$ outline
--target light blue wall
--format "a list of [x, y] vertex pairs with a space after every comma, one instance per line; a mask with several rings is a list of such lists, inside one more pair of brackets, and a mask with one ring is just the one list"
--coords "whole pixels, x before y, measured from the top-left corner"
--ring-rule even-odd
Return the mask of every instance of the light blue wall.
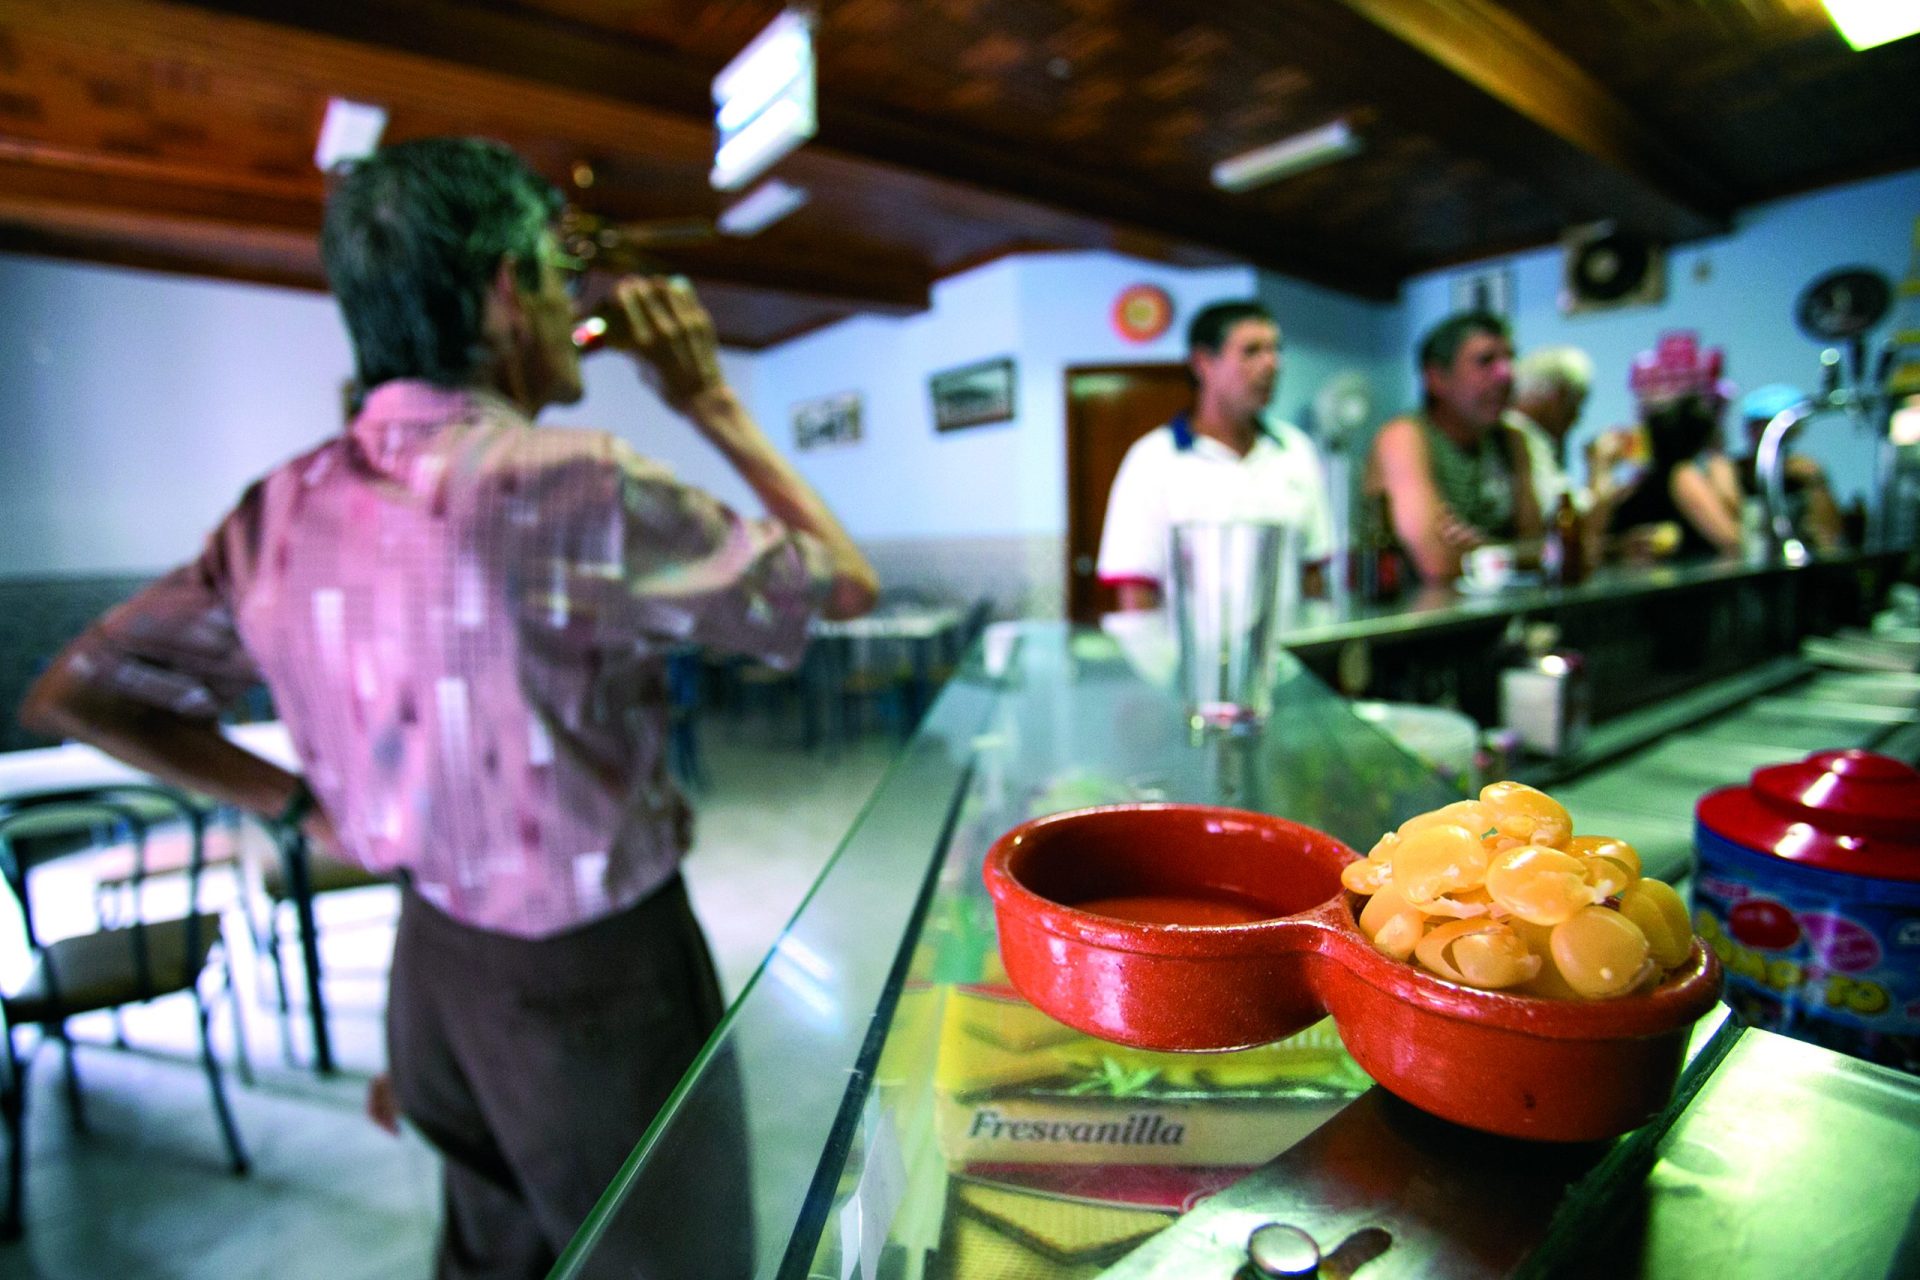
[[[1243, 266], [1187, 270], [1152, 264], [1107, 253], [1064, 253], [1015, 258], [1023, 327], [1022, 368], [1022, 504], [1020, 533], [1066, 534], [1066, 369], [1077, 366], [1167, 362], [1184, 359], [1184, 329], [1195, 311], [1221, 298], [1253, 296], [1257, 273]], [[1144, 283], [1163, 287], [1173, 300], [1173, 320], [1167, 331], [1152, 342], [1136, 343], [1122, 337], [1111, 321], [1112, 304], [1127, 287]]]
[[[196, 554], [207, 531], [254, 477], [339, 429], [342, 384], [351, 372], [351, 352], [331, 298], [314, 293], [0, 255], [0, 577], [156, 571]], [[608, 426], [691, 479], [752, 510], [758, 505], [713, 452], [645, 390], [629, 363], [611, 354], [587, 362], [587, 399], [549, 419]], [[722, 364], [744, 395], [752, 394], [753, 362], [725, 352]]]
[[[798, 463], [857, 537], [882, 539], [1059, 533], [1065, 529], [1064, 370], [1073, 365], [1178, 360], [1182, 353], [1179, 332], [1191, 310], [1220, 296], [1250, 294], [1255, 275], [1248, 267], [1181, 271], [1097, 252], [1012, 257], [936, 284], [929, 312], [899, 319], [857, 318], [756, 357], [757, 411], [782, 448], [792, 447], [791, 416], [795, 403], [852, 390], [863, 397], [865, 439], [855, 445], [798, 454]], [[1016, 357], [1016, 415], [1011, 421], [943, 433], [934, 428], [928, 378], [939, 371], [1007, 354]], [[1151, 344], [1128, 343], [1111, 327], [1108, 310], [1121, 289], [1142, 281], [1165, 287], [1176, 303], [1175, 326]]]
[[[859, 318], [761, 354], [755, 361], [758, 412], [783, 446], [791, 445], [790, 419], [794, 403], [851, 389], [863, 395], [867, 438], [855, 446], [799, 454], [799, 463], [856, 536], [879, 539], [1062, 534], [1065, 528], [1065, 373], [1075, 366], [1182, 360], [1185, 324], [1200, 307], [1222, 298], [1258, 296], [1274, 310], [1285, 333], [1286, 355], [1274, 405], [1281, 416], [1302, 423], [1312, 396], [1331, 374], [1355, 368], [1375, 381], [1383, 410], [1402, 399], [1412, 380], [1403, 370], [1404, 330], [1398, 306], [1365, 302], [1243, 267], [1183, 269], [1097, 252], [1028, 255], [1007, 259], [936, 285], [929, 313], [895, 320]], [[1017, 415], [1011, 422], [946, 433], [934, 430], [927, 378], [943, 369], [1006, 354], [1017, 358]], [[1175, 319], [1166, 333], [1149, 343], [1129, 342], [1112, 326], [1111, 307], [1122, 290], [1139, 282], [1162, 286], [1174, 300]]]
[[[1016, 530], [1020, 505], [1017, 439], [1021, 420], [942, 435], [934, 431], [926, 373], [1018, 351], [1020, 338], [1015, 272], [1009, 260], [936, 285], [930, 311], [903, 318], [861, 316], [755, 356], [755, 410], [774, 442], [790, 455], [856, 537], [882, 538], [930, 534], [965, 535]], [[860, 395], [863, 437], [855, 443], [796, 452], [792, 421], [796, 405], [848, 391]]]
[[0, 255], [0, 576], [151, 571], [196, 553], [207, 530], [253, 476], [337, 429], [350, 356], [331, 300], [317, 294]]
[[1373, 388], [1375, 426], [1398, 409], [1411, 394], [1413, 383], [1403, 311], [1399, 304], [1370, 302], [1270, 273], [1261, 273], [1259, 296], [1282, 323], [1285, 345], [1285, 364], [1274, 402], [1281, 417], [1313, 429], [1311, 403], [1317, 391], [1336, 375], [1351, 372], [1362, 374]]
[[[1817, 383], [1820, 347], [1799, 333], [1791, 314], [1802, 287], [1831, 268], [1858, 263], [1875, 267], [1897, 282], [1914, 268], [1915, 219], [1920, 217], [1920, 169], [1755, 207], [1739, 216], [1733, 234], [1676, 248], [1669, 254], [1667, 299], [1659, 305], [1568, 316], [1561, 313], [1562, 255], [1558, 249], [1539, 250], [1417, 277], [1403, 292], [1407, 334], [1417, 335], [1452, 309], [1452, 285], [1458, 276], [1496, 266], [1512, 266], [1515, 285], [1514, 329], [1519, 350], [1566, 343], [1585, 349], [1597, 364], [1594, 391], [1574, 438], [1574, 457], [1594, 433], [1634, 417], [1625, 374], [1634, 355], [1651, 347], [1661, 330], [1697, 329], [1705, 343], [1726, 349], [1728, 376], [1745, 390], [1781, 380], [1809, 388]], [[1871, 443], [1838, 420], [1807, 427], [1800, 447], [1823, 460], [1842, 496], [1863, 490], [1871, 473]], [[1884, 339], [1891, 324], [1874, 334]]]
[[[912, 317], [856, 319], [763, 353], [725, 355], [726, 370], [782, 448], [792, 450], [791, 409], [799, 401], [851, 390], [863, 395], [866, 438], [857, 445], [798, 454], [798, 462], [861, 539], [1049, 538], [1065, 530], [1064, 371], [1071, 365], [1178, 360], [1185, 320], [1208, 300], [1257, 292], [1279, 315], [1288, 347], [1275, 407], [1301, 423], [1312, 395], [1331, 373], [1354, 367], [1374, 381], [1381, 415], [1410, 401], [1412, 337], [1451, 308], [1452, 281], [1467, 267], [1416, 278], [1398, 305], [1370, 304], [1246, 268], [1184, 270], [1096, 252], [1009, 258], [935, 285], [932, 310]], [[0, 255], [0, 575], [151, 571], [182, 560], [249, 478], [337, 428], [338, 388], [351, 363], [332, 302], [316, 294]], [[1790, 307], [1805, 282], [1832, 266], [1862, 261], [1898, 278], [1908, 273], [1920, 170], [1767, 205], [1744, 214], [1734, 234], [1673, 252], [1668, 300], [1657, 307], [1570, 317], [1559, 314], [1560, 252], [1546, 249], [1494, 261], [1514, 267], [1517, 336], [1522, 347], [1570, 341], [1593, 354], [1600, 372], [1580, 438], [1631, 415], [1623, 378], [1628, 361], [1664, 328], [1693, 327], [1728, 350], [1731, 376], [1743, 385], [1814, 378], [1818, 349], [1794, 330]], [[613, 428], [687, 478], [750, 510], [758, 506], [712, 451], [656, 402], [624, 359], [608, 354], [587, 364], [588, 400], [549, 418]], [[942, 434], [933, 429], [927, 377], [940, 370], [1009, 353], [1017, 358], [1018, 412], [1011, 422]], [[1143, 281], [1166, 287], [1177, 305], [1174, 327], [1155, 343], [1130, 345], [1111, 328], [1110, 306], [1122, 288]], [[1868, 451], [1841, 427], [1806, 433], [1845, 494], [1864, 485]]]

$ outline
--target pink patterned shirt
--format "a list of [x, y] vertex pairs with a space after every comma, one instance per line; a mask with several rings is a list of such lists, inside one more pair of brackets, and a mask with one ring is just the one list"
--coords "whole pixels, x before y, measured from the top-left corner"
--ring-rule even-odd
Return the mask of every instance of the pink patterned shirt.
[[378, 871], [406, 870], [420, 895], [473, 927], [525, 937], [550, 936], [636, 903], [673, 874], [691, 839], [691, 811], [666, 771], [665, 652], [687, 643], [752, 654], [782, 666], [796, 662], [831, 573], [820, 543], [771, 521], [743, 519], [603, 432], [541, 427], [492, 394], [393, 381], [375, 389], [348, 431], [257, 481], [211, 536], [203, 553], [104, 617], [69, 652], [75, 674], [179, 713], [210, 718], [262, 678], [270, 688], [317, 796], [336, 825], [346, 854]]

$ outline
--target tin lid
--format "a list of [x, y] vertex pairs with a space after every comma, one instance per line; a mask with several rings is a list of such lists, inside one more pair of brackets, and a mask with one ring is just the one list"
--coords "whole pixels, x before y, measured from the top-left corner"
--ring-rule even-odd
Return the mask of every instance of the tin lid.
[[1819, 869], [1891, 880], [1920, 881], [1920, 770], [1887, 756], [1853, 749], [1818, 752], [1801, 761], [1756, 769], [1748, 787], [1726, 787], [1706, 794], [1696, 806], [1696, 817], [1705, 828], [1738, 845]]

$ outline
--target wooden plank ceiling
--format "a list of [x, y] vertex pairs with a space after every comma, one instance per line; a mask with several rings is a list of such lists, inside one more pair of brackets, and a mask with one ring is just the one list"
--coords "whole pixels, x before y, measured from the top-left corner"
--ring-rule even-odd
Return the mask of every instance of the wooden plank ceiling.
[[[660, 256], [701, 283], [728, 342], [758, 348], [858, 312], [908, 313], [925, 307], [933, 280], [1012, 251], [1099, 247], [1182, 264], [1249, 262], [1366, 297], [1387, 298], [1413, 272], [1556, 239], [1567, 226], [1603, 218], [1662, 243], [1716, 233], [1749, 202], [1920, 163], [1919, 38], [1854, 54], [1835, 35], [1815, 0], [1447, 0], [1218, 0], [1205, 8], [1140, 0], [822, 0], [819, 9], [820, 136], [775, 171], [812, 192], [807, 207], [759, 235], [663, 246]], [[482, 133], [515, 144], [591, 212], [622, 220], [713, 219], [725, 202], [708, 188], [711, 76], [781, 9], [777, 0], [389, 0], [379, 5], [320, 0], [3, 0], [0, 4], [0, 249], [321, 288], [315, 239], [325, 188], [310, 159], [326, 99], [336, 94], [389, 108], [388, 140], [445, 132]], [[1236, 196], [1214, 190], [1207, 177], [1215, 161], [1338, 117], [1359, 129], [1365, 150], [1334, 165]]]

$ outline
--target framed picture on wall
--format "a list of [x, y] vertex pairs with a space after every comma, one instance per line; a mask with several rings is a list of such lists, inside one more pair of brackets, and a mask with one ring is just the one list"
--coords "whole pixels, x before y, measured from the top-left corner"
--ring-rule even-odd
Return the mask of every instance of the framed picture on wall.
[[980, 362], [935, 374], [929, 379], [936, 430], [945, 431], [1011, 420], [1014, 416], [1015, 390], [1015, 362], [1010, 356]]
[[796, 448], [802, 451], [825, 447], [853, 445], [862, 437], [861, 400], [858, 392], [850, 391], [794, 404], [791, 413]]

